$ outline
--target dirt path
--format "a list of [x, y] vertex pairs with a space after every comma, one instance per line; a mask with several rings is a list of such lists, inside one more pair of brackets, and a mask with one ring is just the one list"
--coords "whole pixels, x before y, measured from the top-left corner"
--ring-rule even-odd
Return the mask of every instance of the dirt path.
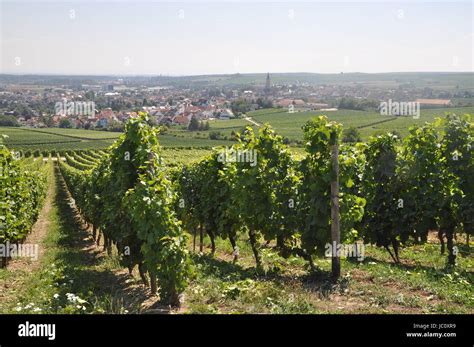
[[245, 117], [244, 119], [249, 122], [257, 126], [258, 127], [259, 127], [262, 125], [260, 124], [255, 121], [250, 117]]

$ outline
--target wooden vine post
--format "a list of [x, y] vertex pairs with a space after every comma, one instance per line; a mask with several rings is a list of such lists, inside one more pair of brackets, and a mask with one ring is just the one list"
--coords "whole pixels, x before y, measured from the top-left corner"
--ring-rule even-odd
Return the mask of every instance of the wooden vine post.
[[333, 248], [332, 261], [332, 275], [334, 279], [338, 279], [340, 276], [340, 259], [339, 254], [333, 254], [338, 251], [334, 247], [338, 247], [340, 243], [340, 224], [339, 201], [339, 161], [338, 163], [339, 149], [337, 131], [332, 131], [330, 141], [332, 157], [331, 199], [331, 241]]

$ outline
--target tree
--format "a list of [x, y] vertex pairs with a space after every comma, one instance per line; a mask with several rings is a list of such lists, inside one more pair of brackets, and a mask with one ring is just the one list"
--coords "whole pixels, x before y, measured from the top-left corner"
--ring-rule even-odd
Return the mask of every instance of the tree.
[[16, 117], [12, 116], [2, 115], [0, 115], [0, 126], [11, 127], [18, 127], [19, 125], [18, 121], [17, 121]]
[[209, 139], [214, 140], [219, 140], [221, 137], [221, 133], [217, 131], [211, 131], [209, 134]]
[[200, 124], [197, 118], [193, 116], [190, 121], [189, 125], [188, 126], [188, 130], [192, 131], [196, 131], [199, 130]]
[[237, 115], [250, 111], [250, 106], [248, 102], [244, 99], [237, 99], [239, 100], [232, 101], [231, 106], [232, 112]]
[[88, 100], [92, 100], [92, 102], [95, 98], [95, 94], [94, 91], [87, 91], [85, 94], [85, 98]]
[[343, 137], [342, 141], [348, 143], [355, 143], [360, 142], [362, 141], [359, 130], [357, 128], [353, 127], [349, 127], [343, 131]]
[[262, 109], [269, 108], [273, 108], [273, 102], [270, 100], [269, 99], [257, 98], [256, 102], [259, 107], [260, 108], [264, 108]]
[[60, 120], [59, 124], [59, 128], [72, 128], [73, 126], [70, 120], [66, 118], [64, 118]]

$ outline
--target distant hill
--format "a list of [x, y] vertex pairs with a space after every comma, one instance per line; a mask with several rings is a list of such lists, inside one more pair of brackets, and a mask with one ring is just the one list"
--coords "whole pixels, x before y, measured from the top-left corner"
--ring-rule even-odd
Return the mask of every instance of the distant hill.
[[[411, 85], [418, 88], [425, 87], [448, 90], [453, 89], [474, 90], [474, 72], [398, 72], [396, 73], [348, 73], [330, 74], [308, 73], [270, 73], [272, 84], [292, 84], [305, 83], [314, 85], [331, 84], [355, 84], [359, 83], [369, 86], [384, 88], [395, 88], [401, 85]], [[44, 75], [14, 75], [0, 74], [0, 85], [13, 84], [69, 85], [91, 84], [105, 82], [122, 78], [124, 83], [144, 85], [166, 85], [186, 87], [213, 86], [264, 86], [266, 77], [266, 73], [242, 74], [204, 75], [188, 76], [78, 76]]]

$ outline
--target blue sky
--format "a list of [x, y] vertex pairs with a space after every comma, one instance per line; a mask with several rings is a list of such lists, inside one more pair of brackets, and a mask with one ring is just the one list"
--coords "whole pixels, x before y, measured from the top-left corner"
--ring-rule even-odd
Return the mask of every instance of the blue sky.
[[22, 1], [18, 2], [2, 1], [0, 6], [1, 30], [0, 73], [106, 74], [165, 74], [174, 75], [259, 72], [317, 72], [322, 73], [412, 71], [473, 71], [473, 7], [471, 1], [457, 2], [372, 1], [368, 2], [312, 2], [302, 3], [280, 2], [207, 2], [203, 1], [173, 2], [136, 2], [128, 1], [102, 2]]

